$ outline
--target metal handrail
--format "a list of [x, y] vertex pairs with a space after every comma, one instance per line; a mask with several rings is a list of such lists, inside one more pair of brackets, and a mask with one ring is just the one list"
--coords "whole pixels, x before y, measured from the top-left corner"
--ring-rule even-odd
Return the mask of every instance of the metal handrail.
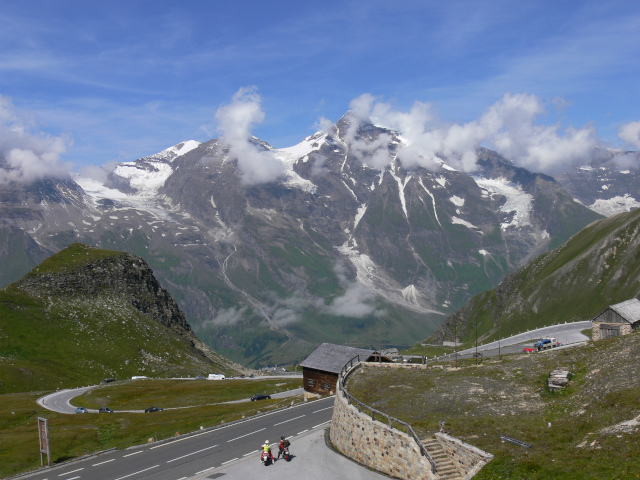
[[406, 427], [407, 433], [415, 440], [419, 447], [421, 454], [427, 458], [431, 465], [432, 472], [436, 474], [437, 468], [435, 462], [416, 434], [411, 425], [405, 422], [373, 408], [357, 399], [348, 393], [344, 383], [348, 376], [355, 367], [361, 363], [360, 355], [356, 355], [345, 364], [341, 370], [338, 380], [344, 396], [347, 400], [348, 404], [354, 403], [360, 413], [363, 407], [371, 412], [372, 420], [376, 420], [375, 415], [378, 414], [383, 417], [385, 417], [390, 428], [394, 429], [393, 422]]

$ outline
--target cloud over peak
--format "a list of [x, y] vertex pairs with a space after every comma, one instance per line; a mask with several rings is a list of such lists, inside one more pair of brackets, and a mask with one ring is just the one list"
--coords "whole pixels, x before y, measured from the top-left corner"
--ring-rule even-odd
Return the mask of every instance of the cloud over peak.
[[[590, 125], [579, 128], [569, 127], [563, 130], [560, 125], [545, 125], [536, 123], [536, 119], [546, 112], [545, 104], [539, 97], [529, 94], [505, 94], [502, 99], [492, 105], [477, 119], [461, 124], [444, 122], [440, 120], [429, 103], [415, 102], [408, 112], [400, 111], [368, 94], [364, 94], [351, 102], [352, 115], [358, 120], [352, 123], [346, 137], [352, 143], [352, 153], [367, 165], [377, 168], [384, 168], [394, 160], [387, 149], [382, 148], [383, 142], [389, 139], [380, 137], [366, 142], [356, 136], [356, 130], [361, 124], [370, 122], [398, 131], [406, 142], [400, 146], [397, 157], [406, 168], [424, 167], [430, 169], [437, 168], [439, 158], [444, 159], [454, 167], [466, 172], [472, 172], [477, 169], [476, 149], [481, 146], [492, 148], [518, 165], [530, 170], [553, 174], [563, 169], [573, 161], [590, 157], [599, 142], [594, 128]], [[622, 132], [629, 143], [633, 143], [633, 126]]]
[[285, 172], [285, 166], [269, 151], [262, 149], [252, 141], [251, 132], [254, 126], [260, 123], [264, 120], [265, 115], [261, 107], [261, 98], [255, 87], [240, 88], [234, 95], [230, 104], [221, 106], [216, 113], [216, 119], [218, 123], [218, 129], [221, 133], [220, 141], [229, 147], [229, 156], [236, 159], [239, 167], [242, 172], [242, 182], [246, 185], [251, 185], [270, 182], [275, 180]]
[[23, 118], [18, 115], [9, 99], [0, 95], [0, 184], [14, 182], [29, 183], [47, 177], [68, 177], [71, 170], [71, 166], [62, 162], [61, 155], [66, 151], [69, 141], [62, 137], [53, 137], [41, 132], [33, 131], [33, 126]]

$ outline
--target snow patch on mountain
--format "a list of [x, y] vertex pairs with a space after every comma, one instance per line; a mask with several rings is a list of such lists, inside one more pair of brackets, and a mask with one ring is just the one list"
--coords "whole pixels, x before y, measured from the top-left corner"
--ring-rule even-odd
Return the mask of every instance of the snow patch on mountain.
[[406, 186], [410, 179], [412, 178], [411, 175], [407, 175], [403, 182], [395, 173], [390, 171], [391, 176], [395, 179], [398, 185], [399, 193], [399, 198], [406, 218], [408, 219], [408, 213], [406, 205], [406, 200], [404, 192]]
[[404, 299], [409, 302], [415, 305], [419, 305], [419, 292], [413, 284], [408, 286], [401, 290]]
[[510, 222], [501, 223], [501, 228], [505, 230], [510, 227], [521, 228], [524, 226], [531, 226], [531, 214], [533, 210], [533, 196], [525, 192], [520, 185], [510, 182], [503, 178], [490, 179], [481, 177], [473, 177], [476, 183], [481, 189], [485, 190], [491, 195], [503, 195], [506, 199], [506, 203], [500, 207], [500, 211], [507, 213], [515, 212]]
[[171, 161], [180, 156], [184, 155], [197, 148], [201, 143], [194, 140], [188, 140], [164, 150], [153, 157], [165, 158]]
[[419, 183], [425, 191], [431, 198], [432, 202], [433, 210], [436, 220], [441, 227], [443, 227], [442, 226], [439, 220], [436, 209], [436, 204], [434, 195], [427, 188], [423, 183], [421, 178], [419, 178]]
[[366, 213], [367, 207], [367, 203], [363, 204], [359, 207], [358, 208], [354, 221], [354, 228], [353, 226], [354, 232], [357, 227], [364, 214]]
[[299, 161], [308, 161], [310, 154], [319, 150], [320, 146], [326, 141], [327, 137], [326, 132], [321, 134], [316, 134], [306, 138], [301, 142], [295, 146], [279, 149], [273, 149], [273, 155], [285, 165], [287, 179], [284, 183], [291, 187], [300, 189], [309, 193], [315, 193], [318, 187], [312, 182], [303, 178], [294, 171], [294, 165]]
[[628, 194], [623, 195], [625, 196], [618, 196], [607, 199], [599, 199], [589, 206], [590, 209], [598, 213], [607, 217], [620, 213], [630, 211], [640, 207], [640, 202], [639, 202]]
[[477, 230], [479, 233], [483, 233], [478, 227], [474, 225], [469, 222], [454, 216], [451, 219], [451, 220], [453, 224], [459, 224], [464, 226], [472, 230]]
[[449, 199], [454, 205], [460, 207], [464, 206], [465, 201], [466, 200], [457, 196], [454, 196]]

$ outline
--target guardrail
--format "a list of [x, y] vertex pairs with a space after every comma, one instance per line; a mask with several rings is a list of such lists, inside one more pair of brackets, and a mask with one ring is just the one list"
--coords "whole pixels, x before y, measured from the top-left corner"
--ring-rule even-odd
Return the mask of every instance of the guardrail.
[[[422, 443], [413, 429], [410, 424], [389, 415], [373, 408], [357, 399], [349, 394], [345, 386], [345, 381], [354, 368], [364, 361], [360, 359], [360, 355], [356, 355], [343, 366], [338, 379], [343, 396], [347, 399], [348, 404], [354, 404], [360, 413], [364, 409], [369, 410], [372, 420], [376, 421], [376, 415], [385, 418], [388, 426], [392, 429], [402, 430], [394, 426], [394, 424], [403, 426], [406, 430], [406, 433], [414, 439], [418, 446], [422, 455], [426, 457], [430, 463], [432, 472], [437, 473], [436, 463]], [[378, 362], [380, 362], [381, 356], [378, 356]]]

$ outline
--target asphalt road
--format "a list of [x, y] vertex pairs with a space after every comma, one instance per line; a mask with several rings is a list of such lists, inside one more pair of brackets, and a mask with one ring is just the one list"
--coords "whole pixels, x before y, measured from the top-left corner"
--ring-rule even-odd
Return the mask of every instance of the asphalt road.
[[[571, 323], [555, 325], [526, 332], [483, 345], [478, 345], [477, 351], [482, 353], [484, 357], [497, 356], [500, 354], [515, 353], [522, 353], [524, 346], [532, 347], [536, 340], [543, 338], [554, 337], [564, 345], [570, 346], [579, 344], [589, 339], [580, 332], [591, 327], [591, 321], [580, 321]], [[457, 359], [472, 358], [476, 350], [474, 347], [457, 352]], [[455, 354], [449, 354], [444, 356], [438, 357], [438, 360], [455, 358]]]
[[[28, 478], [38, 480], [126, 480], [152, 479], [157, 480], [184, 480], [194, 478], [219, 478], [215, 470], [228, 464], [225, 478], [249, 478], [244, 476], [235, 476], [230, 469], [230, 464], [245, 459], [254, 463], [252, 469], [258, 472], [274, 470], [284, 464], [297, 466], [299, 475], [306, 471], [306, 464], [303, 460], [308, 455], [319, 455], [320, 451], [305, 452], [303, 448], [298, 448], [298, 438], [309, 432], [322, 431], [330, 424], [333, 408], [333, 396], [295, 406], [235, 423], [181, 437], [166, 443], [148, 444], [124, 450], [107, 452], [97, 456], [46, 469], [28, 476]], [[282, 460], [267, 468], [259, 463], [259, 449], [267, 438], [276, 445], [275, 449], [277, 454], [277, 441], [281, 435], [291, 439], [292, 461], [288, 464]], [[342, 458], [323, 446], [322, 455], [330, 454]], [[264, 478], [258, 474], [251, 478]], [[148, 415], [163, 415], [159, 412]]]
[[[99, 385], [90, 386], [73, 389], [67, 389], [55, 392], [44, 396], [37, 399], [36, 402], [43, 407], [49, 410], [65, 414], [75, 414], [75, 407], [71, 403], [72, 399], [77, 396], [81, 395], [90, 390], [99, 386]], [[273, 398], [285, 398], [303, 393], [303, 388], [299, 388], [270, 395]], [[140, 413], [144, 413], [144, 410], [114, 410], [114, 412]], [[252, 401], [247, 398], [224, 403], [239, 403]], [[88, 409], [88, 413], [98, 413], [97, 409]], [[172, 408], [197, 408], [196, 405], [191, 407], [178, 407]]]

